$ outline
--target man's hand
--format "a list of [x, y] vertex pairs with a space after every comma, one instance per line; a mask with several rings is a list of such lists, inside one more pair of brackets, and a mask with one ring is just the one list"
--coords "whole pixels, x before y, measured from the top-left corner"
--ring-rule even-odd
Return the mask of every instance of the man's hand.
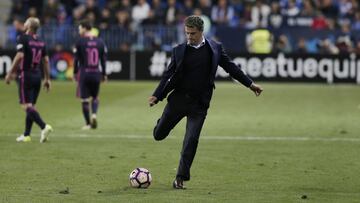
[[263, 90], [263, 88], [261, 86], [254, 83], [253, 82], [249, 88], [254, 92], [256, 96], [259, 96]]
[[107, 82], [108, 80], [107, 75], [103, 75], [101, 79], [101, 82]]
[[5, 82], [6, 84], [10, 84], [11, 80], [12, 80], [17, 76], [14, 74], [8, 73], [5, 78]]
[[47, 93], [48, 92], [49, 92], [51, 88], [51, 83], [49, 79], [47, 79], [46, 81], [45, 79], [43, 86]]
[[158, 101], [157, 97], [153, 96], [150, 96], [148, 100], [150, 107], [151, 107], [158, 103]]
[[5, 83], [9, 85], [11, 81], [11, 77], [8, 73], [5, 78]]

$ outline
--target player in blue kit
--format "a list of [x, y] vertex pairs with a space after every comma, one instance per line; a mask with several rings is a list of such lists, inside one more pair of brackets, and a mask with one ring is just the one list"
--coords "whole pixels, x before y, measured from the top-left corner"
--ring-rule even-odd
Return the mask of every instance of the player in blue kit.
[[38, 38], [36, 34], [37, 31], [40, 26], [40, 22], [38, 18], [31, 17], [26, 20], [24, 25], [26, 31], [24, 35], [18, 36], [16, 49], [17, 51], [11, 69], [5, 78], [5, 83], [10, 84], [11, 80], [16, 78], [18, 84], [20, 104], [26, 113], [25, 130], [24, 134], [17, 137], [16, 142], [31, 142], [31, 135], [30, 137], [33, 122], [35, 122], [41, 129], [40, 143], [46, 142], [50, 133], [53, 131], [52, 127], [44, 122], [35, 107], [36, 102], [40, 91], [41, 86], [42, 72], [41, 68], [43, 68], [44, 78], [44, 87], [48, 92], [51, 86], [49, 74], [49, 57], [48, 57], [45, 43]]
[[[82, 110], [86, 125], [81, 129], [85, 130], [92, 129], [96, 129], [98, 124], [96, 116], [98, 108], [99, 102], [98, 96], [100, 87], [100, 82], [107, 81], [106, 70], [106, 59], [107, 49], [103, 41], [91, 34], [92, 25], [87, 21], [81, 21], [79, 27], [79, 33], [81, 37], [77, 42], [74, 51], [74, 74], [75, 78], [78, 83], [77, 92], [77, 96], [80, 97], [82, 104]], [[91, 103], [91, 121], [90, 118], [90, 101]], [[99, 64], [101, 65], [101, 69], [99, 69]]]

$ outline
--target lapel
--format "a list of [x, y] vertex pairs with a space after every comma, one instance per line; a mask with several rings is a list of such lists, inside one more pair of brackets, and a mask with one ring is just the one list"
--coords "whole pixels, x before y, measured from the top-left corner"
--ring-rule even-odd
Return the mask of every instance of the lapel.
[[206, 39], [207, 43], [209, 44], [212, 51], [212, 73], [216, 72], [218, 65], [219, 55], [218, 51], [216, 47], [216, 43], [215, 43], [211, 40]]
[[178, 69], [182, 68], [182, 64], [185, 52], [186, 46], [186, 42], [181, 44], [175, 49], [175, 55], [176, 59], [175, 57], [176, 63], [176, 70], [180, 70]]

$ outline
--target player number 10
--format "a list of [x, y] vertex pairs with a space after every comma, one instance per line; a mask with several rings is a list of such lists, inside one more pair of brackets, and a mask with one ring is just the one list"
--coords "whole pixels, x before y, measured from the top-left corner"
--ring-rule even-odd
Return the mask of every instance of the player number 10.
[[87, 55], [87, 57], [88, 65], [93, 66], [99, 65], [98, 64], [99, 57], [98, 50], [95, 48], [88, 48], [86, 49]]

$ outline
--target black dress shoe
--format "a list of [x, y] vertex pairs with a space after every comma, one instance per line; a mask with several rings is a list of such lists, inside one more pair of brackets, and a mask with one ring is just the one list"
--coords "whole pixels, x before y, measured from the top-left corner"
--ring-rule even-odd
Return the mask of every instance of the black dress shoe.
[[182, 179], [178, 179], [178, 178], [174, 180], [173, 183], [173, 188], [176, 189], [186, 189], [186, 188], [183, 183], [183, 180]]

